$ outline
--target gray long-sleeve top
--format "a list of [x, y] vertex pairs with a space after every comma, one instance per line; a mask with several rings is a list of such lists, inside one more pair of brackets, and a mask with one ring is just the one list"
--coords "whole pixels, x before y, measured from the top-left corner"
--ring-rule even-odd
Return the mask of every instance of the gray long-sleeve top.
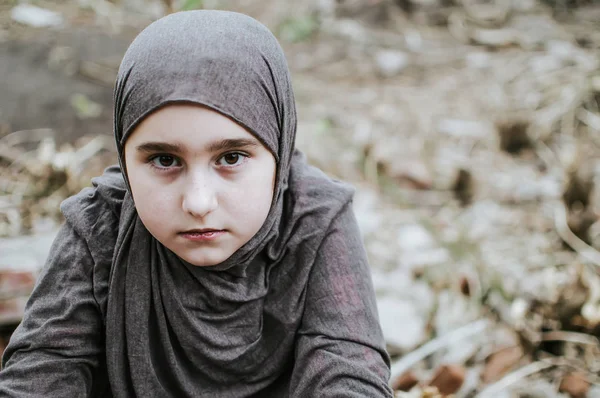
[[[85, 240], [67, 223], [60, 230], [44, 268], [28, 303], [23, 321], [14, 334], [3, 356], [3, 369], [0, 373], [0, 397], [78, 397], [111, 396], [104, 357], [105, 337], [102, 308], [106, 302], [108, 271], [111, 265], [106, 258], [94, 258]], [[320, 250], [331, 255], [331, 248], [340, 258], [353, 261], [332, 262], [321, 256], [317, 257], [307, 288], [304, 312], [290, 357], [291, 364], [273, 384], [251, 396], [266, 397], [389, 397], [393, 394], [387, 385], [389, 364], [377, 326], [378, 320], [372, 303], [364, 303], [365, 297], [356, 292], [370, 291], [370, 275], [363, 253], [337, 253], [340, 247], [350, 247], [357, 236], [337, 227], [347, 221], [340, 219], [332, 227]], [[231, 397], [225, 384], [222, 393], [211, 397]], [[198, 396], [203, 396], [202, 386], [197, 386]], [[346, 211], [345, 218], [353, 218], [351, 211]]]

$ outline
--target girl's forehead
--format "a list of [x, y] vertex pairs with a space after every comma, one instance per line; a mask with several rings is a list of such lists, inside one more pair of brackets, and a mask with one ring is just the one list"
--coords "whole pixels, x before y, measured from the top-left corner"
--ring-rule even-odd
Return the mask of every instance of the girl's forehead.
[[135, 128], [127, 141], [147, 151], [157, 149], [162, 142], [163, 147], [182, 152], [208, 151], [213, 152], [228, 149], [232, 147], [251, 146], [265, 146], [249, 130], [233, 120], [207, 107], [189, 104], [174, 104], [162, 108], [150, 114]]

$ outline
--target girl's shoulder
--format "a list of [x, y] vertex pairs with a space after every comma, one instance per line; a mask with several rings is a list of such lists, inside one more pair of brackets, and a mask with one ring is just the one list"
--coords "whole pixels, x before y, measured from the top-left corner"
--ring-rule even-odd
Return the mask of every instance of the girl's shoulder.
[[75, 195], [62, 202], [60, 208], [67, 224], [80, 236], [85, 240], [93, 257], [100, 255], [104, 257], [108, 255], [112, 256], [112, 251], [116, 242], [118, 232], [121, 208], [127, 189], [120, 170], [119, 166], [111, 166], [105, 170], [101, 176], [92, 179], [92, 186], [85, 188]]
[[349, 183], [330, 176], [317, 167], [307, 163], [305, 155], [299, 151], [295, 152], [290, 174], [289, 186], [291, 189], [290, 195], [293, 199], [297, 209], [301, 211], [318, 209], [318, 217], [326, 220], [330, 220], [347, 207], [353, 200], [355, 192], [355, 188]]
[[[284, 249], [298, 253], [303, 251], [312, 252], [314, 248], [319, 247], [324, 238], [331, 233], [335, 221], [352, 211], [355, 188], [350, 184], [330, 176], [317, 167], [308, 164], [303, 153], [296, 151], [292, 162], [286, 194], [284, 201], [282, 224], [279, 229], [278, 239], [273, 246], [272, 253], [282, 253]], [[291, 247], [296, 244], [295, 250]]]

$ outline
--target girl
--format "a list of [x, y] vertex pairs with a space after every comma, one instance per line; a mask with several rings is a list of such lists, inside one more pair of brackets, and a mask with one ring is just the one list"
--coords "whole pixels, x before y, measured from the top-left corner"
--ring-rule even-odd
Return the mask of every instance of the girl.
[[111, 167], [88, 188], [61, 204], [66, 222], [59, 233], [25, 311], [24, 318], [5, 351], [0, 379], [0, 397], [33, 397], [109, 396], [125, 397], [392, 397], [388, 384], [389, 362], [379, 324], [369, 268], [352, 209], [352, 189], [308, 165], [302, 154], [295, 149], [296, 113], [289, 72], [282, 50], [268, 29], [249, 17], [225, 11], [194, 11], [172, 14], [153, 23], [136, 38], [124, 56], [115, 87], [114, 129], [120, 166]]

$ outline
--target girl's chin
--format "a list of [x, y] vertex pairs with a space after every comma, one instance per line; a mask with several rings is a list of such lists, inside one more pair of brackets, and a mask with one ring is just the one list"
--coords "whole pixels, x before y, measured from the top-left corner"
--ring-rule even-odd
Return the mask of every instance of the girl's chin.
[[198, 267], [208, 267], [217, 265], [223, 262], [229, 258], [233, 253], [229, 254], [223, 253], [222, 251], [213, 249], [211, 253], [206, 253], [206, 249], [203, 253], [186, 253], [186, 255], [180, 257], [184, 260], [191, 265]]

